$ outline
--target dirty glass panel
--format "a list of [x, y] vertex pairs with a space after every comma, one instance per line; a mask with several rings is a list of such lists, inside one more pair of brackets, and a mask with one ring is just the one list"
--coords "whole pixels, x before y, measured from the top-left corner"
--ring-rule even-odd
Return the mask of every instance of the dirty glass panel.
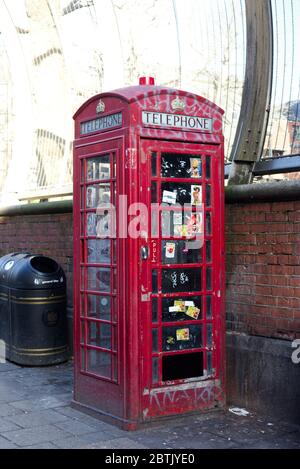
[[201, 319], [201, 296], [186, 296], [180, 297], [162, 298], [162, 318], [163, 322], [180, 321], [193, 320], [197, 320]]
[[101, 291], [105, 292], [109, 292], [110, 290], [110, 269], [106, 268], [88, 267], [87, 282], [87, 289], [101, 292]]
[[213, 362], [212, 357], [213, 359], [212, 353], [213, 352], [209, 351], [207, 353], [207, 371], [208, 375], [214, 374], [213, 373]]
[[198, 348], [202, 346], [202, 325], [183, 325], [181, 326], [175, 326], [163, 327], [163, 343], [162, 345], [163, 351], [167, 351], [189, 349]]
[[90, 213], [90, 212], [86, 214], [86, 235], [89, 236], [96, 236], [96, 229], [97, 221], [97, 217], [95, 213]]
[[111, 325], [109, 324], [97, 322], [89, 321], [88, 324], [88, 345], [92, 345], [104, 348], [111, 350]]
[[211, 157], [208, 155], [206, 155], [206, 179], [210, 179], [211, 177]]
[[162, 269], [162, 293], [182, 292], [201, 291], [201, 268], [186, 268], [184, 269]]
[[212, 330], [213, 332], [212, 324], [210, 323], [208, 324], [207, 325], [207, 345], [208, 347], [212, 347]]
[[157, 203], [157, 184], [156, 182], [152, 182], [151, 185], [151, 203]]
[[206, 272], [206, 288], [207, 290], [211, 290], [212, 288], [212, 269], [211, 267], [207, 267]]
[[111, 318], [111, 297], [109, 296], [96, 295], [88, 294], [87, 297], [87, 315], [90, 317], [97, 319], [110, 320]]
[[152, 383], [157, 383], [159, 381], [158, 370], [158, 359], [157, 357], [153, 357], [152, 360]]
[[87, 263], [110, 263], [111, 259], [111, 245], [109, 239], [89, 239], [87, 242]]
[[202, 174], [201, 159], [201, 155], [192, 155], [173, 153], [161, 153], [161, 177], [180, 178], [199, 178]]
[[155, 152], [151, 152], [151, 173], [154, 178], [157, 174], [157, 153]]
[[211, 214], [210, 212], [206, 212], [206, 233], [207, 235], [211, 235]]
[[89, 349], [86, 351], [87, 355], [87, 362], [86, 369], [87, 371], [103, 377], [110, 378], [111, 376], [111, 353], [92, 349]]
[[163, 240], [161, 243], [161, 252], [162, 258], [161, 260], [163, 264], [178, 264], [197, 263], [201, 262], [201, 248], [193, 249], [189, 248], [189, 243], [184, 240]]
[[156, 298], [152, 298], [152, 321], [153, 323], [157, 322], [158, 318], [158, 299]]
[[158, 278], [157, 278], [158, 276], [157, 269], [153, 269], [152, 272], [152, 291], [153, 293], [157, 293], [158, 289]]
[[158, 350], [158, 331], [155, 327], [153, 330], [152, 328], [152, 350], [153, 352], [157, 352]]
[[206, 240], [205, 245], [206, 243], [206, 262], [211, 262], [212, 258], [211, 257], [211, 242], [210, 240]]
[[207, 319], [211, 319], [212, 317], [212, 299], [211, 295], [207, 295], [206, 298], [206, 317]]
[[110, 179], [110, 159], [109, 154], [107, 154], [99, 157], [89, 158], [86, 160], [87, 168], [87, 181], [106, 179]]
[[211, 186], [208, 184], [206, 184], [206, 198], [205, 202], [207, 207], [210, 207], [211, 205]]

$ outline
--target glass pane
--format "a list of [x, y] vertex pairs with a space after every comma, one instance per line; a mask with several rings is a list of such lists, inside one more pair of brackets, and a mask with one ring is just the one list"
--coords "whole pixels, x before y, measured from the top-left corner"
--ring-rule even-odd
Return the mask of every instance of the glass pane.
[[94, 318], [98, 319], [109, 320], [111, 319], [111, 297], [107, 296], [95, 295], [88, 294], [90, 295], [87, 295], [87, 315]]
[[171, 222], [172, 213], [171, 211], [163, 210], [161, 213], [161, 235], [165, 237], [168, 237], [173, 236], [173, 225]]
[[154, 269], [152, 271], [152, 291], [153, 293], [157, 293], [158, 289], [158, 284], [157, 271], [158, 270]]
[[112, 379], [115, 381], [119, 380], [118, 379], [118, 364], [117, 357], [113, 355], [111, 358], [112, 358]]
[[151, 203], [157, 203], [157, 184], [156, 182], [152, 182], [151, 185]]
[[211, 262], [211, 242], [212, 241], [208, 240], [206, 242], [206, 262]]
[[161, 177], [187, 178], [194, 177], [194, 178], [201, 177], [202, 172], [201, 163], [201, 155], [192, 155], [172, 153], [161, 153]]
[[104, 348], [111, 349], [111, 328], [110, 324], [101, 323], [97, 322], [89, 321], [88, 326], [88, 345], [92, 345]]
[[97, 202], [97, 206], [100, 206], [104, 204], [112, 202], [111, 201], [111, 197], [110, 184], [99, 184], [99, 188]]
[[108, 324], [101, 323], [100, 328], [100, 343], [99, 345], [103, 348], [112, 349], [112, 343], [111, 345], [112, 339], [111, 326], [112, 325]]
[[153, 177], [155, 177], [157, 174], [157, 153], [155, 152], [151, 152], [151, 172]]
[[96, 208], [97, 204], [97, 195], [98, 187], [94, 185], [95, 186], [87, 186], [86, 191], [86, 208]]
[[83, 293], [80, 297], [80, 315], [83, 316], [84, 316], [85, 309], [84, 304], [84, 297]]
[[93, 240], [95, 239], [91, 240], [87, 240], [87, 262], [90, 263], [110, 263], [111, 261], [111, 244], [110, 246], [111, 241], [108, 239], [101, 239]]
[[205, 203], [206, 201], [206, 206], [209, 207], [211, 206], [211, 187], [208, 183], [206, 186], [206, 198]]
[[206, 288], [207, 290], [211, 290], [212, 288], [212, 269], [211, 267], [207, 267], [206, 272]]
[[104, 204], [112, 202], [111, 201], [111, 197], [110, 184], [98, 184], [96, 185], [91, 185], [87, 186], [86, 191], [86, 208], [95, 208]]
[[86, 235], [89, 236], [96, 236], [96, 230], [97, 218], [95, 213], [87, 213], [86, 218]]
[[182, 292], [201, 291], [201, 268], [187, 268], [185, 269], [162, 269], [162, 293]]
[[198, 184], [179, 183], [171, 182], [163, 182], [161, 185], [161, 203], [164, 203], [170, 205], [178, 204], [182, 205], [186, 204], [199, 205], [202, 203], [202, 186]]
[[206, 178], [209, 179], [211, 178], [211, 157], [207, 155], [206, 156]]
[[80, 279], [81, 289], [84, 289], [84, 279], [85, 269], [83, 268], [81, 268], [80, 273], [81, 281]]
[[163, 351], [167, 351], [187, 349], [198, 348], [202, 346], [202, 327], [199, 325], [189, 325], [184, 327], [173, 326], [167, 327], [163, 327]]
[[207, 371], [208, 375], [212, 374], [213, 372], [212, 354], [212, 353], [213, 352], [209, 351], [207, 353]]
[[113, 336], [112, 348], [115, 352], [118, 348], [118, 339], [117, 328], [116, 326], [112, 326]]
[[87, 352], [87, 368], [86, 366], [87, 371], [91, 372], [102, 377], [111, 378], [111, 355], [112, 354], [97, 350], [92, 350], [88, 349]]
[[158, 359], [157, 357], [153, 357], [152, 360], [152, 383], [157, 383], [159, 381], [158, 372]]
[[158, 350], [158, 331], [157, 329], [153, 329], [152, 332], [152, 350], [153, 352], [157, 352]]
[[151, 207], [151, 236], [154, 238], [158, 237], [158, 227], [159, 215], [159, 211], [157, 207]]
[[87, 181], [95, 180], [108, 179], [110, 178], [110, 163], [109, 154], [99, 157], [89, 158], [85, 161], [87, 161]]
[[80, 342], [83, 343], [85, 342], [85, 336], [84, 321], [80, 321]]
[[207, 324], [207, 345], [208, 347], [212, 347], [212, 324]]
[[162, 299], [162, 319], [164, 322], [189, 320], [193, 320], [201, 319], [201, 296], [190, 296], [186, 297], [177, 298], [179, 297], [165, 298]]
[[211, 235], [211, 216], [210, 212], [206, 212], [206, 233], [207, 235]]
[[110, 269], [108, 268], [89, 267], [88, 269], [87, 282], [87, 289], [92, 290], [98, 291], [109, 292], [110, 290]]
[[189, 249], [189, 244], [184, 240], [175, 240], [169, 241], [163, 240], [161, 243], [162, 264], [178, 264], [193, 263], [197, 263], [201, 262], [201, 249]]
[[153, 323], [157, 322], [158, 318], [158, 299], [156, 298], [152, 298], [152, 321]]
[[211, 319], [212, 317], [212, 297], [209, 295], [207, 295], [206, 298], [206, 317], [207, 319]]
[[82, 347], [81, 346], [80, 353], [80, 366], [81, 370], [85, 370], [85, 352], [84, 354], [85, 349]]

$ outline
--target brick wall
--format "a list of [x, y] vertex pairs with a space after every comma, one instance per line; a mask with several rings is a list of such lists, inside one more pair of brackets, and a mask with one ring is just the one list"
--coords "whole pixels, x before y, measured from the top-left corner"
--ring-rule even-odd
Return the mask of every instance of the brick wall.
[[25, 251], [42, 254], [53, 258], [61, 265], [65, 272], [67, 279], [67, 286], [68, 306], [72, 307], [72, 283], [73, 257], [72, 253], [73, 249], [72, 240], [72, 213], [60, 213], [56, 214], [44, 214], [8, 216], [0, 216], [0, 257], [11, 252]]
[[[290, 202], [239, 204], [226, 204], [227, 292], [226, 290], [227, 330], [269, 337], [288, 339], [300, 337], [300, 201]], [[27, 251], [39, 253], [52, 257], [61, 264], [66, 274], [68, 283], [68, 307], [72, 306], [72, 213], [34, 215], [0, 216], [0, 256], [15, 251]]]
[[300, 201], [239, 204], [226, 205], [226, 223], [227, 279], [226, 301], [227, 329], [233, 331], [262, 336], [286, 339], [292, 339], [300, 336]]

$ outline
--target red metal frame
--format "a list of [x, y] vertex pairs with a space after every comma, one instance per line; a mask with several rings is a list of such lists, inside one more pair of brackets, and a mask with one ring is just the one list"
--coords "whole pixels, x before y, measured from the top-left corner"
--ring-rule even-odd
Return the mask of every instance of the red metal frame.
[[[97, 95], [86, 102], [75, 115], [74, 170], [74, 347], [75, 369], [74, 403], [113, 418], [128, 429], [135, 428], [138, 424], [165, 415], [176, 414], [223, 405], [225, 397], [224, 295], [224, 215], [222, 110], [202, 97], [176, 90], [151, 86], [138, 86]], [[163, 239], [172, 241], [172, 237], [163, 238], [160, 231], [158, 238], [152, 239], [150, 229], [138, 238], [123, 238], [121, 234], [137, 214], [120, 213], [119, 195], [126, 196], [128, 207], [138, 202], [150, 209], [152, 186], [156, 185], [156, 200], [161, 203], [161, 188], [164, 183], [195, 185], [201, 185], [204, 198], [206, 193], [206, 187], [210, 186], [211, 203], [209, 207], [204, 199], [204, 223], [207, 215], [211, 217], [211, 234], [205, 229], [201, 260], [195, 263], [161, 264]], [[97, 242], [97, 236], [87, 232], [87, 219], [95, 221], [98, 213], [96, 207], [87, 206], [87, 188], [94, 186], [89, 192], [98, 195], [105, 184], [110, 184], [111, 201], [116, 207], [117, 220], [115, 240], [109, 240], [111, 259], [88, 259], [88, 246]], [[143, 124], [141, 115], [143, 111], [204, 117], [212, 120], [213, 126], [210, 132]], [[182, 154], [186, 157], [201, 156], [201, 178], [163, 177], [160, 173], [161, 154]], [[192, 274], [191, 269], [201, 270], [202, 280], [201, 288], [195, 291], [163, 292], [161, 281], [162, 272], [167, 276], [171, 271], [176, 276], [175, 269], [186, 269], [184, 275]], [[183, 299], [193, 298], [202, 308], [198, 318], [185, 317], [179, 321], [163, 321], [162, 302], [168, 298]], [[167, 327], [195, 330], [195, 347], [166, 351], [162, 336]], [[79, 131], [83, 122], [103, 118], [101, 125], [117, 113], [122, 116], [122, 124], [83, 134]], [[107, 161], [110, 157], [110, 178], [87, 180], [87, 164]], [[110, 280], [88, 289], [88, 276], [96, 268], [110, 269]], [[200, 373], [191, 372], [191, 377], [184, 377], [183, 364], [187, 358], [198, 360]], [[110, 316], [105, 318], [100, 298], [109, 298], [114, 304]], [[174, 379], [169, 369], [172, 359], [183, 368]], [[158, 292], [152, 292], [152, 271], [155, 267], [158, 273]], [[96, 317], [90, 317], [88, 297], [91, 293], [97, 304], [92, 312]], [[184, 103], [185, 109], [173, 111], [171, 103], [176, 99]], [[87, 357], [91, 352], [98, 368], [88, 369]], [[152, 175], [151, 153], [156, 152], [156, 175]], [[207, 291], [207, 269], [211, 269], [212, 288]], [[211, 298], [212, 308], [211, 318], [206, 313], [207, 297]], [[152, 321], [152, 301], [157, 301], [157, 317]], [[148, 259], [141, 260], [141, 249], [145, 245], [148, 249]], [[105, 357], [110, 357], [112, 364], [108, 374], [105, 367]], [[152, 377], [153, 363], [157, 364], [157, 379]], [[100, 115], [95, 111], [99, 102], [102, 107]], [[211, 260], [206, 259], [206, 250], [211, 251]], [[207, 373], [208, 361], [212, 360], [211, 371]], [[210, 326], [211, 330], [211, 343], [207, 343]], [[205, 166], [210, 161], [210, 176]], [[152, 350], [157, 337], [156, 350]], [[198, 333], [201, 326], [201, 339]], [[148, 221], [151, 226], [151, 215]]]

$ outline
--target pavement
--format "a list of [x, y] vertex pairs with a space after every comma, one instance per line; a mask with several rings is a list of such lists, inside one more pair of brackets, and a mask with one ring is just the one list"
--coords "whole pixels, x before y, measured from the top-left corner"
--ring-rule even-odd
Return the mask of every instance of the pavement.
[[193, 449], [283, 449], [300, 448], [300, 426], [276, 420], [268, 416], [262, 416], [255, 413], [237, 412], [247, 415], [237, 415], [228, 409], [211, 413], [197, 414], [161, 421], [134, 431], [128, 432], [79, 411], [71, 407], [73, 379], [73, 365], [71, 361], [61, 365], [45, 367], [24, 367], [8, 362], [0, 364], [0, 449], [137, 449], [157, 449], [170, 450]]

